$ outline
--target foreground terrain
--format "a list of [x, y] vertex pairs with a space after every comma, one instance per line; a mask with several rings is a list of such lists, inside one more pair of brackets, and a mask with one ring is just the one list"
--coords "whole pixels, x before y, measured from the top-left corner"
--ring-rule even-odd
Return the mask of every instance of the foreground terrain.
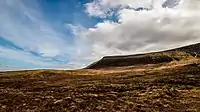
[[32, 112], [44, 111], [49, 112], [88, 112], [92, 111], [103, 112], [146, 112], [156, 111], [165, 112], [200, 112], [200, 58], [195, 54], [175, 51], [171, 52], [170, 51], [165, 53], [153, 54], [154, 58], [158, 55], [159, 61], [155, 63], [149, 63], [145, 64], [145, 62], [134, 65], [124, 66], [113, 66], [105, 67], [105, 64], [101, 69], [98, 65], [98, 69], [90, 69], [91, 65], [86, 69], [70, 71], [42, 70], [23, 71], [15, 72], [4, 72], [0, 73], [0, 111], [4, 112], [8, 111], [23, 112], [23, 111]]

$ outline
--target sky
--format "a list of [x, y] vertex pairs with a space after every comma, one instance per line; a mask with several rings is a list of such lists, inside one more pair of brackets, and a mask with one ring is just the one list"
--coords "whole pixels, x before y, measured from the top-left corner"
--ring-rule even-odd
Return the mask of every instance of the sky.
[[0, 71], [7, 70], [32, 69], [77, 69], [82, 68], [104, 56], [133, 54], [164, 50], [183, 46], [200, 42], [200, 0], [0, 0]]

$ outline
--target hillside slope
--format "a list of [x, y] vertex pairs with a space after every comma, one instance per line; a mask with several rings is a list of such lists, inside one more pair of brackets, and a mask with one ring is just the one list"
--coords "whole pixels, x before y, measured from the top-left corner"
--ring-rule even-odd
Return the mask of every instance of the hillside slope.
[[[128, 59], [132, 60], [137, 59], [138, 64], [126, 66], [114, 66], [115, 62], [108, 62], [113, 66], [108, 67], [107, 65], [98, 69], [62, 70], [36, 70], [22, 71], [0, 72], [0, 112], [200, 112], [200, 58], [193, 51], [198, 51], [198, 47], [196, 50], [188, 48], [173, 50], [164, 52], [143, 54], [144, 55], [136, 55], [132, 57], [127, 56], [125, 59], [128, 61]], [[156, 62], [152, 64], [145, 64], [147, 63], [151, 63], [152, 60]], [[160, 57], [158, 59], [154, 57]]]
[[91, 70], [82, 69], [84, 70], [66, 71], [44, 70], [9, 72], [0, 73], [0, 112], [10, 112], [17, 111], [21, 112], [25, 111], [38, 112], [117, 112], [156, 112], [200, 112], [200, 59], [193, 59], [186, 62], [182, 61], [171, 63], [148, 65], [141, 65], [129, 67], [107, 69], [95, 70], [89, 69]]
[[108, 56], [104, 57], [100, 60], [94, 63], [85, 68], [90, 69], [95, 69], [111, 67], [129, 66], [135, 65], [146, 64], [155, 64], [167, 62], [170, 62], [174, 60], [180, 60], [193, 57], [199, 57], [200, 55], [200, 43], [199, 43], [197, 44], [196, 44], [179, 48], [165, 51], [161, 52], [157, 52], [144, 54], [131, 55], [123, 56]]

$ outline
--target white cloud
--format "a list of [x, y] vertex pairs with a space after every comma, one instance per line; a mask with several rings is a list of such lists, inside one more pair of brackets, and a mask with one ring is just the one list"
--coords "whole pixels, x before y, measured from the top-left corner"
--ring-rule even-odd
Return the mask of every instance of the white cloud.
[[[110, 7], [120, 7], [118, 6], [124, 7], [129, 6], [133, 8], [136, 7], [141, 6], [145, 7], [149, 7], [150, 3], [151, 5], [151, 0], [100, 0], [101, 4], [106, 5]], [[156, 0], [159, 1], [161, 0]]]
[[[94, 57], [99, 57], [107, 55], [126, 54], [138, 53], [169, 49], [182, 46], [193, 43], [200, 42], [200, 27], [199, 29], [200, 23], [200, 14], [198, 13], [200, 10], [200, 1], [196, 0], [185, 0], [181, 2], [175, 7], [171, 8], [165, 8], [157, 7], [151, 10], [136, 11], [130, 8], [130, 9], [124, 6], [139, 7], [148, 7], [149, 1], [143, 0], [98, 0], [99, 4], [96, 3], [92, 5], [100, 4], [107, 9], [110, 8], [119, 8], [117, 13], [118, 17], [118, 23], [111, 20], [108, 20], [97, 24], [95, 28], [90, 28], [80, 33], [78, 37], [86, 38], [91, 47], [90, 50], [96, 56]], [[165, 1], [157, 1], [155, 0], [155, 4], [162, 6]], [[172, 3], [168, 0], [168, 5], [171, 7]], [[90, 12], [90, 15], [94, 15], [92, 13], [96, 11]], [[176, 0], [173, 2], [176, 3]]]
[[[16, 0], [4, 0], [6, 1], [1, 1], [0, 6], [0, 25], [1, 23], [0, 31], [0, 35], [10, 41], [14, 43], [18, 46], [27, 50], [34, 51], [38, 52], [44, 56], [54, 57], [67, 49], [67, 45], [68, 43], [63, 39], [64, 37], [63, 35], [58, 33], [47, 23], [45, 21], [42, 14], [40, 13], [39, 9], [35, 8], [32, 8], [25, 5], [22, 0], [14, 1]], [[31, 1], [33, 7], [37, 5], [37, 2]]]
[[162, 6], [163, 0], [155, 0], [155, 2], [152, 1], [154, 0], [93, 0], [95, 1], [86, 4], [86, 11], [89, 15], [90, 16], [94, 16], [104, 18], [113, 14], [112, 9], [116, 9], [117, 8], [121, 9], [129, 7], [130, 8], [142, 8], [140, 7], [146, 8], [150, 8], [148, 9], [155, 8], [161, 8]]
[[[6, 58], [7, 60], [11, 59], [10, 60], [14, 59], [18, 61], [22, 61], [26, 64], [30, 64], [31, 65], [26, 67], [28, 68], [31, 67], [33, 65], [38, 65], [38, 67], [44, 66], [42, 67], [48, 66], [46, 67], [51, 66], [53, 66], [53, 64], [45, 62], [44, 63], [40, 57], [35, 57], [33, 56], [29, 53], [21, 51], [17, 51], [12, 49], [9, 49], [4, 47], [0, 47], [0, 52], [1, 52], [0, 54], [0, 58]], [[4, 65], [10, 67], [10, 65], [6, 65], [6, 64]], [[1, 62], [1, 64], [5, 64], [3, 63]], [[14, 67], [16, 67], [15, 65]]]
[[[28, 68], [33, 66], [32, 65], [38, 66], [39, 67], [43, 66], [44, 67], [51, 67], [56, 66], [60, 63], [59, 62], [55, 62], [51, 60], [51, 58], [60, 57], [66, 57], [61, 59], [57, 59], [60, 61], [68, 61], [68, 57], [66, 56], [70, 55], [70, 52], [74, 51], [74, 47], [68, 44], [70, 43], [66, 41], [66, 35], [60, 34], [61, 33], [55, 31], [50, 25], [50, 24], [46, 22], [36, 1], [27, 1], [32, 5], [27, 7], [27, 3], [26, 5], [23, 0], [1, 0], [0, 3], [0, 25], [1, 23], [0, 32], [0, 36], [5, 39], [11, 42], [17, 46], [25, 50], [23, 51], [16, 51], [13, 49], [8, 49], [0, 46], [0, 58], [3, 58], [15, 60], [21, 60], [22, 63], [28, 63], [31, 65], [26, 67]], [[32, 52], [36, 53], [41, 56], [37, 57], [30, 53], [31, 52]], [[10, 63], [4, 61], [6, 66], [6, 63]]]
[[[107, 20], [103, 22], [97, 23], [95, 27], [89, 28], [85, 28], [81, 26], [66, 25], [67, 27], [72, 29], [76, 37], [77, 38], [73, 38], [73, 45], [67, 45], [70, 43], [65, 40], [65, 36], [55, 31], [45, 20], [39, 9], [26, 6], [21, 0], [0, 0], [0, 36], [26, 50], [20, 52], [9, 49], [0, 48], [0, 57], [10, 56], [7, 58], [11, 59], [22, 60], [28, 63], [41, 65], [44, 66], [49, 66], [57, 68], [75, 68], [79, 66], [82, 66], [96, 60], [105, 55], [128, 54], [138, 53], [161, 50], [173, 48], [197, 42], [200, 42], [200, 13], [199, 15], [200, 7], [200, 0], [185, 0], [174, 6], [174, 5], [171, 1], [178, 1], [176, 0], [168, 0], [167, 4], [169, 8], [165, 9], [161, 7], [165, 0], [154, 0], [154, 9], [138, 11], [133, 10], [141, 7], [151, 9], [151, 0], [95, 0], [92, 2], [85, 5], [87, 13], [91, 16], [102, 18], [104, 18], [113, 14], [117, 15], [117, 20]], [[64, 61], [65, 61], [65, 58], [70, 61], [68, 65], [64, 64], [58, 66], [47, 61], [52, 57]], [[35, 52], [48, 59], [43, 59], [35, 57], [28, 53], [30, 51]], [[30, 1], [34, 7], [38, 4], [34, 1]]]
[[107, 16], [108, 16], [109, 12], [110, 12], [109, 8], [104, 7], [100, 2], [96, 1], [93, 2], [85, 4], [86, 7], [86, 11], [90, 16], [94, 16], [104, 18]]

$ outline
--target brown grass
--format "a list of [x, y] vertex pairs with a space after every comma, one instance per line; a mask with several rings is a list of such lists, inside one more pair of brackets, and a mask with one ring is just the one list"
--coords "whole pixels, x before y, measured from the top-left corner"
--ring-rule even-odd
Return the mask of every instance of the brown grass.
[[4, 112], [17, 111], [21, 112], [24, 111], [42, 111], [53, 112], [58, 111], [69, 112], [92, 112], [90, 111], [99, 112], [118, 112], [116, 111], [125, 112], [132, 112], [136, 111], [141, 112], [159, 111], [174, 112], [196, 112], [200, 111], [200, 59], [196, 58], [191, 58], [188, 60], [175, 61], [168, 63], [153, 64], [121, 67], [112, 67], [103, 69], [93, 70], [86, 69], [66, 71], [44, 70], [23, 71], [17, 72], [12, 72], [0, 73], [0, 111]]

